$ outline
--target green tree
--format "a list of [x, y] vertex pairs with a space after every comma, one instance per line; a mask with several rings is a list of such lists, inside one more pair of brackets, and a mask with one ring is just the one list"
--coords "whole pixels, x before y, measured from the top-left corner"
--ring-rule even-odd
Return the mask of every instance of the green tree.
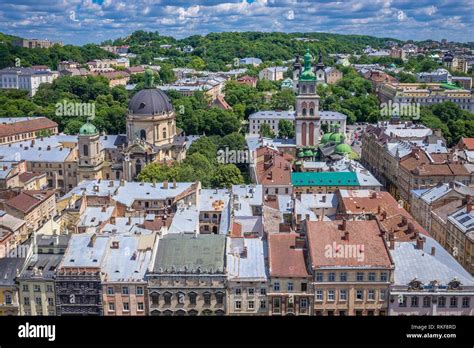
[[266, 123], [263, 123], [260, 128], [260, 133], [262, 137], [271, 138], [275, 138], [275, 133], [271, 130], [270, 126]]
[[295, 136], [295, 130], [293, 122], [287, 120], [281, 119], [283, 120], [279, 120], [278, 126], [279, 130], [279, 132], [278, 136], [281, 138], [294, 138]]
[[244, 179], [239, 169], [233, 164], [223, 164], [218, 166], [216, 170], [213, 174], [211, 179], [211, 183], [212, 187], [225, 188], [229, 188], [233, 185], [238, 185], [244, 183]]

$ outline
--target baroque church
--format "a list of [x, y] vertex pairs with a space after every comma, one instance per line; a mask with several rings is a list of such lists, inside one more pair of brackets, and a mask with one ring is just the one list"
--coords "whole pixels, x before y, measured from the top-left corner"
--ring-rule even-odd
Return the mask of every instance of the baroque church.
[[[126, 123], [126, 134], [115, 136], [100, 135], [96, 127], [88, 121], [80, 128], [78, 139], [78, 171], [79, 181], [86, 179], [123, 179], [127, 181], [133, 181], [147, 163], [157, 162], [182, 161], [186, 155], [186, 147], [187, 139], [176, 126], [176, 115], [169, 97], [162, 91], [153, 87], [152, 71], [147, 70], [145, 74], [145, 88], [136, 93], [129, 102]], [[105, 149], [104, 144], [109, 140], [113, 140], [113, 145]]]

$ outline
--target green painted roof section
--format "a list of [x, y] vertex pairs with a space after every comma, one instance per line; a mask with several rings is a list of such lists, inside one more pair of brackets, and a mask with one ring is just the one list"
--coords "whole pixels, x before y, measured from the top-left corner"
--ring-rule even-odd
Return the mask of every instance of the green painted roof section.
[[441, 87], [445, 89], [449, 89], [454, 90], [459, 89], [461, 88], [457, 85], [452, 83], [444, 83], [440, 85]]
[[304, 67], [303, 71], [300, 76], [300, 80], [303, 81], [314, 81], [316, 80], [316, 76], [312, 70], [311, 61], [312, 61], [312, 57], [309, 51], [309, 49], [307, 49], [307, 51], [305, 55], [304, 56]]
[[326, 142], [330, 141], [330, 136], [331, 138], [332, 133], [325, 133], [321, 138], [320, 142], [323, 143], [328, 143]]
[[341, 154], [348, 154], [352, 153], [352, 148], [347, 144], [340, 144], [336, 146], [335, 151], [336, 153]]
[[81, 127], [79, 131], [79, 134], [82, 135], [93, 135], [98, 134], [98, 131], [96, 127], [88, 121], [83, 125]]
[[299, 151], [301, 152], [298, 152], [297, 156], [301, 158], [305, 156], [304, 151]]
[[296, 172], [292, 174], [292, 185], [296, 187], [303, 186], [360, 186], [356, 173], [352, 172]]
[[308, 149], [309, 150], [304, 151], [304, 155], [307, 156], [314, 156], [314, 154], [312, 150]]
[[195, 238], [194, 234], [167, 234], [159, 242], [156, 259], [154, 264], [153, 271], [157, 273], [196, 273], [205, 274], [224, 273], [224, 268], [225, 248], [226, 238], [224, 235], [204, 234], [198, 234]]
[[341, 133], [332, 133], [330, 137], [330, 141], [338, 142], [341, 143], [343, 141], [344, 137], [345, 136]]

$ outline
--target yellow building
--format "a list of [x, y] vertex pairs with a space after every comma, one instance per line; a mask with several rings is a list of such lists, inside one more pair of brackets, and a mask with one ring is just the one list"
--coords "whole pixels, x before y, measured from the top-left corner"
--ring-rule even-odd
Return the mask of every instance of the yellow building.
[[19, 310], [18, 289], [15, 279], [21, 270], [26, 258], [12, 257], [0, 259], [0, 316], [5, 316], [18, 315]]

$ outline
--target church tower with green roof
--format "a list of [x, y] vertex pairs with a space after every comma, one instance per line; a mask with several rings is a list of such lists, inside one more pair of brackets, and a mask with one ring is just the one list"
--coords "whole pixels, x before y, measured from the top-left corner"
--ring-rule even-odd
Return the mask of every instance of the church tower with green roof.
[[99, 131], [97, 129], [88, 119], [87, 122], [82, 125], [79, 131], [78, 138], [78, 168], [77, 173], [79, 182], [83, 180], [87, 180], [102, 179], [104, 160], [105, 162], [105, 152], [101, 143]]
[[317, 80], [315, 73], [313, 72], [312, 61], [313, 59], [308, 49], [304, 57], [304, 67], [302, 72], [299, 77], [298, 86], [298, 94], [296, 102], [295, 128], [296, 134], [296, 143], [297, 147], [314, 146], [318, 146], [319, 142], [320, 125], [319, 106], [319, 97], [316, 90]]

